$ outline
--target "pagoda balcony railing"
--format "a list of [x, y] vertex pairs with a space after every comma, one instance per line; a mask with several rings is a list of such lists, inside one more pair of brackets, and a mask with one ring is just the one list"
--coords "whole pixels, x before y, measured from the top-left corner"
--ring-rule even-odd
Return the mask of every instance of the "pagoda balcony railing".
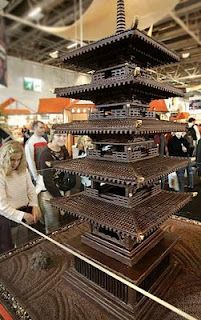
[[131, 197], [122, 196], [117, 194], [109, 193], [103, 193], [96, 189], [90, 188], [86, 188], [85, 192], [88, 196], [100, 199], [101, 200], [121, 206], [126, 207], [133, 207], [137, 205], [147, 198], [160, 192], [161, 190], [160, 184], [158, 184], [145, 189], [140, 190], [132, 195]]
[[122, 162], [132, 162], [137, 161], [144, 158], [149, 158], [153, 157], [158, 156], [159, 152], [158, 151], [158, 147], [156, 146], [143, 151], [141, 150], [135, 150], [127, 152], [113, 151], [110, 152], [112, 153], [102, 153], [101, 150], [97, 150], [91, 149], [87, 151], [87, 155], [89, 159], [93, 159], [104, 160]]
[[130, 204], [128, 203], [129, 198], [122, 196], [114, 194], [107, 194], [99, 193], [98, 189], [86, 188], [86, 193], [90, 196], [104, 200], [107, 202], [112, 203], [117, 205], [126, 206], [126, 207]]
[[110, 111], [94, 111], [89, 114], [89, 120], [93, 120], [106, 119], [113, 119], [128, 118], [132, 117], [133, 118], [155, 118], [155, 112], [150, 112], [145, 108], [138, 109], [136, 108], [128, 108], [124, 109], [114, 109]]
[[97, 82], [101, 81], [105, 79], [114, 78], [119, 78], [132, 75], [136, 76], [140, 75], [144, 77], [152, 79], [153, 78], [153, 74], [149, 71], [144, 68], [140, 67], [135, 64], [131, 64], [127, 63], [125, 64], [123, 64], [111, 67], [96, 71], [92, 76], [92, 82]]

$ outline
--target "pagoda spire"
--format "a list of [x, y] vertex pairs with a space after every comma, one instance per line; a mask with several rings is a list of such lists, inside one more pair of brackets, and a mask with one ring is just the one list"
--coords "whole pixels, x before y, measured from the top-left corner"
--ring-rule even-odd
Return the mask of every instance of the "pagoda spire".
[[120, 33], [125, 31], [126, 30], [125, 15], [125, 5], [124, 0], [117, 0], [117, 26], [116, 33]]

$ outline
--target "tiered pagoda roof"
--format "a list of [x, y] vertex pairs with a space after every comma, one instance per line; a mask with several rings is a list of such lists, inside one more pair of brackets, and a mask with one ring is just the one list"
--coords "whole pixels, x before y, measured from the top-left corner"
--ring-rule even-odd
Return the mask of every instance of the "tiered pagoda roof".
[[97, 70], [113, 65], [118, 65], [119, 63], [131, 60], [138, 62], [139, 65], [143, 65], [147, 67], [151, 67], [180, 61], [179, 57], [165, 46], [150, 37], [143, 32], [136, 29], [133, 29], [102, 39], [101, 40], [73, 51], [64, 56], [63, 61], [72, 70], [85, 72], [91, 70]]
[[186, 125], [167, 121], [161, 121], [153, 119], [147, 119], [139, 118], [142, 119], [142, 123], [137, 122], [139, 119], [131, 118], [129, 119], [106, 119], [83, 121], [74, 121], [71, 123], [53, 125], [53, 129], [57, 131], [63, 133], [68, 132], [74, 134], [134, 134], [138, 135], [145, 134], [150, 134], [160, 132], [176, 132], [181, 131], [181, 132], [185, 131], [185, 126]]
[[70, 198], [63, 197], [59, 199], [52, 199], [50, 203], [54, 206], [93, 224], [101, 226], [113, 231], [122, 233], [123, 236], [128, 236], [132, 238], [135, 238], [141, 235], [146, 236], [153, 231], [170, 216], [175, 213], [187, 203], [190, 201], [191, 196], [186, 193], [179, 193], [162, 191], [156, 195], [151, 197], [133, 208], [126, 208], [104, 202], [98, 199], [94, 202], [91, 198], [86, 195], [85, 192], [71, 196]]
[[[64, 88], [56, 88], [55, 91], [58, 97], [67, 97], [91, 100], [98, 104], [106, 102], [118, 102], [125, 101], [128, 97], [132, 97], [136, 96], [140, 99], [147, 101], [154, 99], [168, 98], [170, 96], [183, 96], [183, 91], [165, 84], [158, 83], [152, 79], [150, 75], [145, 72], [145, 68], [169, 63], [178, 62], [179, 59], [177, 55], [169, 50], [163, 45], [152, 39], [143, 32], [136, 29], [131, 29], [101, 40], [95, 43], [85, 46], [67, 54], [64, 58], [64, 63], [73, 70], [80, 71], [94, 70], [99, 73], [94, 79], [95, 81], [89, 84]], [[118, 69], [115, 71], [108, 70], [114, 67]], [[139, 72], [135, 72], [137, 66]], [[100, 74], [100, 69], [102, 73]]]
[[99, 179], [106, 182], [110, 182], [123, 185], [143, 185], [157, 180], [182, 167], [186, 167], [188, 163], [188, 159], [175, 157], [162, 157], [159, 156], [151, 158], [125, 164], [120, 162], [113, 162], [94, 160], [86, 158], [82, 159], [67, 160], [63, 161], [53, 162], [53, 167], [60, 171], [66, 171], [75, 174], [81, 175], [88, 176], [95, 179]]
[[164, 99], [170, 97], [183, 96], [184, 94], [182, 90], [178, 89], [166, 84], [160, 83], [146, 77], [130, 75], [131, 76], [123, 75], [125, 76], [113, 77], [106, 79], [102, 79], [94, 83], [84, 85], [68, 87], [60, 88], [56, 88], [55, 91], [58, 97], [66, 97], [77, 98], [87, 100], [91, 100], [97, 104], [101, 101], [101, 103], [106, 102], [125, 101], [129, 97], [136, 96], [140, 99], [148, 101], [152, 99]]

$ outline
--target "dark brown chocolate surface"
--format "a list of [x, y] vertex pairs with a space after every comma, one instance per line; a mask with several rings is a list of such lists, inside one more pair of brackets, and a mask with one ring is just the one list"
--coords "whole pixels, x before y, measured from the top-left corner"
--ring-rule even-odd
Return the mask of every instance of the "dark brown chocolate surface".
[[137, 76], [126, 76], [122, 77], [116, 77], [103, 80], [99, 82], [76, 86], [60, 88], [56, 88], [55, 91], [58, 97], [69, 97], [77, 99], [90, 100], [96, 104], [112, 102], [122, 102], [127, 101], [128, 97], [137, 96], [141, 100], [151, 101], [153, 99], [164, 99], [170, 97], [183, 96], [184, 94], [182, 90], [173, 87], [167, 84], [159, 83], [154, 80], [143, 77]]
[[[107, 119], [103, 120], [79, 121], [74, 121], [71, 123], [61, 124], [57, 124], [52, 127], [59, 132], [67, 132], [73, 134], [132, 134], [136, 134], [136, 135], [152, 133], [159, 133], [174, 132], [185, 131], [185, 124], [177, 123], [166, 121], [142, 119], [142, 123], [138, 126], [137, 119]], [[108, 135], [106, 138], [108, 139]]]
[[87, 196], [84, 192], [70, 197], [64, 197], [51, 200], [51, 204], [71, 214], [97, 225], [106, 227], [115, 232], [121, 232], [123, 236], [130, 236], [131, 238], [135, 238], [140, 235], [145, 235], [154, 230], [155, 229], [170, 216], [175, 213], [187, 203], [191, 200], [191, 195], [188, 193], [180, 193], [162, 191], [156, 195], [149, 198], [138, 205], [131, 209], [122, 207], [112, 204], [106, 203], [103, 201], [96, 199], [94, 202], [91, 197]]
[[136, 185], [141, 186], [153, 181], [158, 181], [159, 177], [165, 176], [174, 171], [182, 167], [186, 167], [188, 163], [188, 159], [175, 157], [162, 157], [158, 156], [153, 158], [137, 161], [133, 163], [127, 163], [127, 164], [118, 162], [94, 160], [85, 158], [86, 159], [71, 159], [63, 161], [53, 162], [53, 167], [59, 170], [66, 171], [80, 175], [88, 176], [97, 179], [104, 181], [111, 182], [119, 184], [128, 185]]
[[128, 61], [132, 61], [134, 55], [137, 62], [141, 65], [149, 67], [166, 64], [179, 61], [179, 57], [174, 52], [170, 51], [167, 47], [148, 36], [143, 31], [136, 30], [128, 30], [119, 34], [108, 37], [101, 40], [68, 53], [63, 59], [64, 63], [66, 63], [69, 68], [73, 70], [87, 72], [85, 71], [101, 69], [111, 65], [116, 65], [122, 62]]
[[97, 106], [95, 107], [100, 108], [107, 110], [108, 108], [112, 109], [121, 108], [127, 108], [127, 107], [143, 109], [141, 108], [148, 108], [148, 103], [145, 103], [137, 99], [135, 100], [131, 99], [130, 101], [128, 97], [128, 102], [127, 100], [123, 102], [118, 103], [118, 102], [110, 104], [97, 105]]
[[164, 233], [163, 239], [146, 253], [147, 254], [134, 265], [132, 266], [125, 265], [125, 263], [114, 258], [101, 252], [82, 242], [81, 236], [74, 237], [65, 243], [67, 247], [73, 250], [77, 253], [86, 257], [93, 261], [97, 262], [104, 267], [117, 274], [122, 274], [123, 278], [137, 285], [141, 283], [160, 261], [167, 255], [174, 246], [178, 240], [176, 236], [172, 234], [168, 233]]
[[[86, 296], [81, 294], [63, 281], [64, 272], [70, 267], [71, 256], [47, 241], [43, 241], [20, 251], [16, 251], [11, 255], [4, 258], [0, 259], [0, 273], [1, 277], [0, 282], [4, 284], [9, 292], [14, 296], [30, 315], [32, 320], [53, 320], [57, 319], [62, 320], [72, 319], [81, 320], [116, 320], [113, 316], [108, 314], [106, 309], [98, 306], [90, 301]], [[201, 225], [192, 224], [188, 221], [180, 221], [174, 219], [170, 219], [162, 226], [169, 232], [175, 234], [180, 237], [180, 241], [176, 245], [173, 250], [174, 257], [182, 266], [183, 270], [173, 283], [165, 298], [166, 301], [180, 309], [185, 311], [200, 320], [201, 316], [201, 306], [200, 302], [201, 282], [201, 271], [200, 267], [201, 261]], [[49, 252], [54, 258], [54, 263], [53, 267], [47, 270], [33, 272], [30, 268], [30, 260], [32, 256], [38, 250], [43, 250]], [[89, 230], [87, 224], [74, 223], [74, 226], [67, 231], [62, 231], [52, 236], [56, 240], [64, 244], [69, 241], [69, 239]], [[178, 320], [181, 318], [167, 309], [155, 304], [155, 308], [149, 319], [152, 320]], [[0, 298], [1, 303], [5, 303], [4, 299]]]
[[[128, 150], [113, 152], [114, 159], [109, 154], [105, 155], [109, 161], [99, 160], [99, 152], [91, 151], [90, 157], [94, 157], [95, 161], [88, 158], [56, 162], [52, 165], [57, 170], [90, 177], [98, 181], [92, 183], [92, 190], [68, 197], [64, 197], [50, 200], [52, 204], [63, 211], [89, 222], [98, 230], [93, 239], [84, 235], [86, 243], [82, 242], [80, 235], [74, 237], [66, 245], [87, 256], [120, 273], [136, 283], [142, 283], [138, 280], [151, 282], [147, 289], [160, 285], [157, 292], [164, 292], [162, 273], [157, 273], [159, 267], [167, 273], [171, 264], [174, 268], [170, 272], [174, 273], [177, 264], [170, 263], [169, 256], [170, 250], [176, 243], [177, 237], [170, 235], [162, 239], [143, 254], [146, 249], [142, 246], [141, 258], [134, 267], [126, 265], [124, 260], [116, 260], [99, 247], [98, 238], [103, 234], [108, 244], [115, 238], [121, 247], [121, 238], [137, 243], [157, 232], [160, 225], [170, 216], [175, 213], [191, 200], [191, 195], [186, 193], [176, 193], [158, 190], [159, 178], [188, 165], [188, 159], [184, 159], [155, 156], [156, 146], [152, 150], [145, 152], [143, 148], [139, 150], [133, 150], [133, 154], [128, 159]], [[182, 91], [167, 84], [159, 83], [152, 79], [152, 75], [143, 68], [177, 61], [177, 57], [167, 49], [138, 30], [130, 30], [102, 40], [79, 50], [66, 57], [64, 61], [78, 68], [92, 68], [97, 69], [90, 84], [55, 89], [56, 96], [91, 100], [97, 105], [116, 103], [125, 103], [129, 99], [133, 101], [137, 99], [145, 104], [154, 99], [164, 99], [169, 97], [184, 96]], [[184, 126], [176, 126], [150, 119], [146, 121], [146, 109], [141, 108], [139, 113], [134, 110], [115, 110], [111, 107], [110, 114], [101, 112], [90, 117], [97, 120], [91, 120], [87, 122], [70, 124], [66, 131], [75, 134], [87, 134], [120, 135], [127, 134], [144, 135], [159, 132], [184, 131]], [[93, 279], [90, 275], [92, 271], [87, 264], [79, 269], [79, 261], [76, 270], [86, 279], [81, 282], [75, 276], [75, 290], [81, 287], [84, 294]], [[143, 195], [148, 192], [143, 200], [142, 194], [135, 195], [141, 200], [127, 207], [123, 206], [125, 198], [134, 197], [133, 193], [144, 186], [151, 186], [156, 182], [156, 190], [142, 190]], [[118, 187], [117, 192], [110, 193], [106, 190], [100, 190], [99, 185], [101, 181], [108, 182], [104, 185], [105, 189], [112, 184]], [[117, 160], [125, 159], [129, 161], [143, 156], [147, 159], [126, 164]], [[106, 291], [111, 292], [108, 287], [100, 284], [102, 288], [100, 301], [103, 301]], [[120, 200], [122, 186], [133, 186], [136, 188], [124, 188], [125, 192]], [[124, 2], [118, 1], [118, 8], [123, 8]], [[118, 319], [122, 318], [122, 309], [118, 313]], [[70, 272], [66, 276], [67, 285], [70, 278]], [[58, 127], [57, 131], [62, 133], [62, 127]], [[76, 263], [71, 265], [75, 272]], [[86, 269], [89, 274], [88, 279], [85, 273]], [[120, 304], [118, 299], [114, 308]], [[87, 287], [83, 289], [85, 280]], [[112, 117], [109, 121], [106, 116]], [[125, 119], [120, 121], [119, 116]], [[104, 303], [106, 310], [108, 305]], [[93, 240], [93, 245], [89, 241]]]
[[154, 141], [153, 139], [145, 140], [143, 137], [135, 138], [132, 139], [131, 136], [127, 135], [123, 134], [125, 135], [110, 136], [110, 135], [105, 138], [100, 135], [96, 136], [97, 135], [92, 136], [93, 144], [100, 145], [98, 144], [105, 145], [109, 144], [116, 145], [132, 146], [135, 145], [145, 145], [153, 143]]

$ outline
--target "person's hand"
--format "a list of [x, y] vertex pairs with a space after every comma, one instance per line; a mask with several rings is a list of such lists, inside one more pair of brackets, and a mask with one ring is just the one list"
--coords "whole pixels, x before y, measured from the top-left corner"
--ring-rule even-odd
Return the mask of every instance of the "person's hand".
[[24, 213], [23, 219], [24, 218], [26, 222], [26, 223], [30, 225], [34, 223], [34, 216], [32, 214], [28, 213]]
[[38, 207], [32, 207], [32, 215], [34, 219], [34, 223], [36, 223], [41, 217], [41, 213]]
[[181, 143], [182, 149], [182, 150], [185, 154], [187, 152], [187, 148], [182, 144]]

